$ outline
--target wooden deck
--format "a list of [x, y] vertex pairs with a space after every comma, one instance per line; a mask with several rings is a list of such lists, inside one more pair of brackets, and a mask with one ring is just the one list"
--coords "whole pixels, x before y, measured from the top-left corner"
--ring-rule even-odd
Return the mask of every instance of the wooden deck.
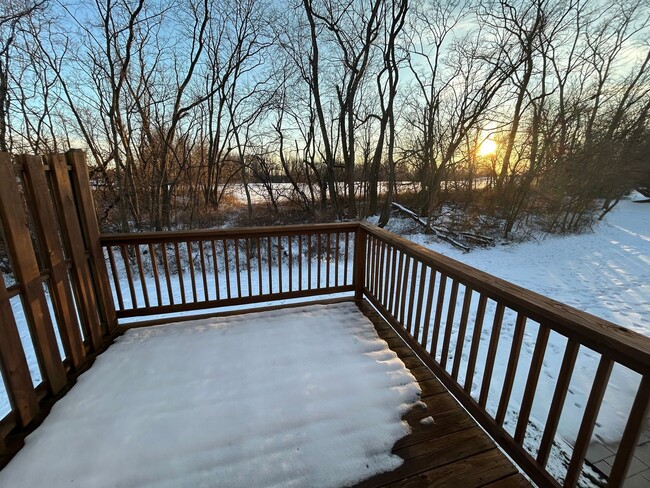
[[[358, 484], [356, 488], [365, 488], [385, 486], [396, 487], [460, 487], [465, 488], [490, 487], [522, 487], [531, 485], [521, 474], [463, 408], [382, 317], [365, 301], [357, 302], [361, 311], [372, 321], [378, 334], [401, 359], [417, 380], [422, 390], [422, 399], [427, 408], [416, 407], [403, 417], [410, 425], [412, 433], [397, 442], [393, 449], [393, 453], [403, 458], [405, 463], [396, 470], [378, 475]], [[435, 420], [433, 424], [421, 424], [421, 420], [430, 416]]]

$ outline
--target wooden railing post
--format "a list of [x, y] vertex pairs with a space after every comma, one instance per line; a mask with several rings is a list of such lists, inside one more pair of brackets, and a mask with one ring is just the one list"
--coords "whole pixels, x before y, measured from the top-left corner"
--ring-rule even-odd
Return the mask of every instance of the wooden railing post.
[[360, 300], [363, 298], [363, 293], [365, 278], [366, 250], [367, 234], [360, 224], [356, 231], [355, 238], [354, 264], [353, 273], [353, 281], [355, 288], [355, 299]]

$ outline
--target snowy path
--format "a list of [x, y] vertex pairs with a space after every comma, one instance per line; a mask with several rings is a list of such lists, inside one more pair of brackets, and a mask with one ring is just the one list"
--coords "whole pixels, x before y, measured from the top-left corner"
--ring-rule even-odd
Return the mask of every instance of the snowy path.
[[403, 460], [390, 452], [395, 442], [409, 432], [401, 417], [419, 398], [420, 388], [401, 361], [377, 335], [373, 327], [352, 302], [326, 306], [314, 306], [190, 322], [128, 331], [83, 374], [74, 388], [56, 404], [42, 425], [26, 439], [26, 445], [0, 474], [0, 486], [104, 487], [299, 486], [339, 486], [399, 467]]

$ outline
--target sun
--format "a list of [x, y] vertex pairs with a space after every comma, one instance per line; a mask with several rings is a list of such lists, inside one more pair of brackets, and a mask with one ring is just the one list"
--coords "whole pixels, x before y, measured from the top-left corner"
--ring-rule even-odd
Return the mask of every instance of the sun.
[[498, 145], [494, 140], [488, 138], [483, 141], [480, 145], [477, 151], [477, 155], [482, 157], [487, 156], [493, 154], [497, 151]]

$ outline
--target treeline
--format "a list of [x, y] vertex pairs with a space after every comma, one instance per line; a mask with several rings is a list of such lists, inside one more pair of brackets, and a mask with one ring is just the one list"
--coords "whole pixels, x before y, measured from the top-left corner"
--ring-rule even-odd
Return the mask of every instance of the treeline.
[[92, 2], [4, 0], [0, 4], [0, 151], [46, 153], [84, 146], [88, 152], [105, 222], [122, 231], [199, 225], [196, 216], [217, 212], [235, 182], [245, 195], [249, 219], [253, 214], [252, 184], [268, 193], [274, 212], [280, 209], [273, 189], [283, 184], [291, 203], [312, 215], [324, 212], [351, 219], [381, 213], [380, 224], [387, 223], [397, 181], [415, 181], [417, 190], [408, 202], [433, 223], [446, 204], [497, 217], [506, 236], [522, 222], [533, 220], [547, 231], [564, 232], [580, 229], [611, 208], [625, 192], [637, 186], [650, 186], [650, 46], [650, 8], [646, 0], [625, 0], [610, 3], [593, 0], [290, 0], [283, 3], [269, 0], [96, 0]]

